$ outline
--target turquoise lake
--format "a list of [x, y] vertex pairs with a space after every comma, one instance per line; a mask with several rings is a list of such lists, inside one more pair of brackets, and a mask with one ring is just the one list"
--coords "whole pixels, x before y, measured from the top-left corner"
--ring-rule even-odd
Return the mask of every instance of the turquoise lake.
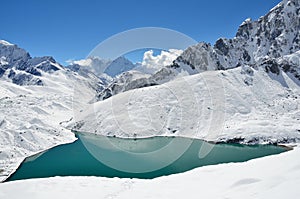
[[150, 179], [161, 176], [184, 172], [202, 166], [233, 162], [242, 162], [256, 158], [281, 153], [287, 151], [285, 148], [273, 145], [252, 145], [230, 144], [211, 144], [202, 140], [178, 137], [156, 137], [137, 139], [126, 139], [83, 134], [78, 132], [77, 136], [78, 140], [72, 143], [58, 146], [33, 156], [26, 158], [17, 170], [6, 181], [35, 178], [41, 178], [57, 176], [95, 176], [110, 177]]

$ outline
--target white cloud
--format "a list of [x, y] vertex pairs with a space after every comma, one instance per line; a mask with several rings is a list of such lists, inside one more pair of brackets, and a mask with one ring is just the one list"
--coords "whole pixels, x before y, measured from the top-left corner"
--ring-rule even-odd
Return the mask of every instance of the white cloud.
[[74, 60], [70, 59], [66, 61], [68, 64], [77, 64], [81, 66], [91, 66], [93, 62], [94, 61], [90, 58], [86, 58], [88, 59], [76, 60]]
[[105, 69], [111, 62], [110, 60], [100, 59], [102, 58], [96, 57], [89, 57], [89, 58], [78, 60], [73, 60], [71, 59], [66, 61], [69, 65], [76, 64], [80, 65], [80, 66], [84, 67], [94, 73], [98, 75], [102, 73]]
[[153, 50], [146, 51], [144, 54], [143, 60], [142, 62], [142, 66], [151, 69], [159, 69], [164, 66], [170, 65], [183, 51], [181, 50], [175, 49], [171, 49], [168, 51], [161, 51], [161, 54], [160, 54], [156, 56], [153, 55]]

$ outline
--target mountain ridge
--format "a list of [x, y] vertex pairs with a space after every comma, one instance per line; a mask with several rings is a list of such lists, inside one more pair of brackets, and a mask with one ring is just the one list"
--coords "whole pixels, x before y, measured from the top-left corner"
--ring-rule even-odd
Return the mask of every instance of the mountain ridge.
[[[217, 40], [213, 46], [209, 43], [201, 42], [193, 46], [187, 48], [170, 66], [164, 67], [161, 70], [145, 79], [144, 76], [140, 78], [136, 77], [135, 83], [128, 81], [121, 80], [122, 77], [117, 78], [96, 97], [99, 101], [122, 92], [151, 85], [157, 85], [172, 80], [180, 73], [196, 74], [209, 70], [225, 70], [243, 66], [249, 67], [252, 70], [262, 67], [268, 73], [273, 73], [279, 75], [281, 71], [289, 73], [300, 81], [300, 59], [298, 51], [300, 50], [300, 5], [299, 1], [295, 0], [290, 1], [284, 0], [273, 8], [264, 16], [255, 21], [247, 18], [239, 27], [235, 37], [231, 39], [221, 38]], [[250, 79], [247, 84], [251, 81]]]

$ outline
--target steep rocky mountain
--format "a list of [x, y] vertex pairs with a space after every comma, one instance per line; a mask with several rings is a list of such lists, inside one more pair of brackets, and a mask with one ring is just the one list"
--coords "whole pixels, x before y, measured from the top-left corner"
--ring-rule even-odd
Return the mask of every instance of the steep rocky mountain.
[[211, 69], [212, 70], [228, 69], [237, 67], [243, 65], [248, 65], [252, 66], [265, 65], [268, 63], [277, 62], [273, 60], [287, 55], [292, 54], [300, 50], [300, 2], [297, 0], [284, 0], [270, 11], [267, 15], [260, 17], [257, 21], [253, 21], [250, 19], [245, 20], [238, 29], [236, 36], [232, 39], [221, 38], [217, 40], [214, 46], [206, 43], [201, 43], [195, 46], [189, 48], [180, 56], [177, 59], [172, 66], [175, 68], [187, 65], [197, 72], [199, 72]]
[[7, 80], [11, 81], [15, 84], [20, 85], [45, 85], [41, 78], [43, 72], [47, 73], [51, 73], [55, 71], [60, 70], [63, 68], [60, 64], [56, 62], [54, 58], [49, 56], [32, 58], [25, 50], [20, 48], [16, 45], [11, 44], [5, 41], [1, 40], [0, 43], [0, 77]]
[[[187, 48], [170, 66], [164, 67], [157, 73], [146, 78], [143, 74], [140, 78], [135, 73], [130, 71], [127, 73], [128, 79], [124, 81], [124, 75], [117, 78], [106, 88], [98, 95], [98, 100], [102, 100], [108, 97], [124, 91], [147, 86], [160, 84], [175, 78], [179, 73], [190, 74], [194, 74], [209, 70], [225, 70], [240, 67], [247, 67], [251, 71], [262, 67], [266, 72], [278, 75], [283, 71], [289, 74], [300, 81], [300, 59], [299, 55], [300, 45], [300, 2], [297, 0], [284, 0], [275, 7], [266, 15], [255, 21], [248, 19], [243, 22], [238, 29], [235, 37], [231, 39], [222, 38], [218, 39], [214, 45], [202, 42], [194, 46]], [[244, 81], [245, 83], [251, 85], [251, 77]], [[134, 81], [130, 81], [131, 76], [135, 75]]]
[[96, 99], [97, 100], [104, 100], [116, 94], [137, 88], [147, 87], [149, 86], [158, 85], [166, 82], [170, 80], [171, 79], [176, 77], [176, 74], [174, 73], [170, 70], [166, 68], [163, 68], [156, 73], [152, 75], [143, 73], [143, 72], [136, 70], [131, 70], [123, 73], [118, 76], [112, 80], [112, 82], [105, 87], [102, 91], [97, 94]]

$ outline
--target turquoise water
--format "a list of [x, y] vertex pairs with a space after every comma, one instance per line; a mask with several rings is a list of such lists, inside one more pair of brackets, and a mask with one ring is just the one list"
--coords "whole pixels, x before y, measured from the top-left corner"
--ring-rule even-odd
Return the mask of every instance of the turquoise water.
[[[286, 151], [285, 148], [272, 145], [252, 145], [252, 146], [236, 144], [219, 144], [213, 145], [201, 140], [188, 138], [176, 137], [157, 137], [138, 139], [133, 139], [109, 138], [101, 136], [95, 136], [91, 137], [84, 134], [77, 134], [78, 140], [73, 143], [61, 145], [44, 152], [25, 159], [16, 172], [11, 175], [6, 181], [34, 178], [38, 178], [58, 176], [94, 176], [149, 179], [165, 175], [184, 172], [202, 166], [233, 162], [241, 162], [256, 158], [279, 153]], [[91, 138], [94, 142], [89, 142]], [[93, 145], [97, 141], [97, 146]]]

